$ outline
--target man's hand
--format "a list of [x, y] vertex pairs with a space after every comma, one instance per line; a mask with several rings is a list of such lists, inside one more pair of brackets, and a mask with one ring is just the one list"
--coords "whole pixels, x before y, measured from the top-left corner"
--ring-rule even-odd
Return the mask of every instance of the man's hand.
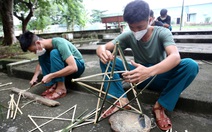
[[33, 77], [29, 83], [31, 87], [32, 86], [36, 83], [37, 83], [38, 78], [37, 77]]
[[164, 27], [169, 28], [169, 24], [165, 24], [167, 23], [163, 24]]
[[150, 77], [149, 68], [146, 67], [140, 64], [136, 63], [133, 61], [131, 61], [131, 64], [136, 67], [134, 70], [130, 71], [128, 71], [122, 74], [123, 77], [125, 82], [136, 83], [143, 81], [149, 78]]
[[42, 83], [49, 83], [53, 78], [52, 79], [52, 74], [50, 74], [52, 73], [48, 74], [42, 78]]
[[102, 63], [106, 64], [107, 63], [111, 60], [115, 59], [114, 58], [113, 54], [108, 50], [104, 50], [106, 51], [102, 52], [98, 55]]

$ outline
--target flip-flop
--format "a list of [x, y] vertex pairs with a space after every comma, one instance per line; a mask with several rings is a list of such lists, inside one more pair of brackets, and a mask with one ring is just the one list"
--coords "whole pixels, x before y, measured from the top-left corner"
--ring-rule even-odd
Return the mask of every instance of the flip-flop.
[[[161, 111], [160, 112], [160, 119], [156, 118], [156, 121], [157, 126], [162, 130], [166, 131], [167, 130], [171, 129], [172, 128], [172, 124], [169, 118], [164, 116], [164, 108], [162, 107], [156, 107], [158, 108], [153, 108], [153, 113], [155, 116], [156, 117], [155, 112], [157, 110]], [[169, 125], [167, 127], [163, 127], [166, 125]]]
[[55, 84], [53, 85], [42, 93], [42, 94], [40, 95], [45, 96], [52, 93], [56, 90], [57, 85]]
[[[105, 110], [103, 113], [105, 115], [102, 115], [102, 118], [105, 118], [109, 116], [115, 112], [117, 111], [113, 111], [116, 107], [117, 105], [118, 107], [116, 108], [121, 107], [122, 107], [118, 101], [115, 105], [116, 105], [116, 106], [112, 106], [105, 114]], [[129, 110], [131, 109], [128, 105], [124, 107], [124, 109]]]
[[54, 91], [54, 92], [43, 97], [53, 100], [55, 100], [66, 96], [66, 91]]

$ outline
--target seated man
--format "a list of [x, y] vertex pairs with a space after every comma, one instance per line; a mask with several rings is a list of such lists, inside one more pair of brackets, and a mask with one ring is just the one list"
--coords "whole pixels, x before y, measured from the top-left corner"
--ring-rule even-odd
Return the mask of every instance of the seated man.
[[42, 71], [43, 76], [42, 81], [48, 89], [46, 91], [42, 93], [42, 96], [54, 100], [65, 96], [67, 92], [65, 84], [65, 78], [66, 76], [70, 77], [70, 82], [72, 78], [76, 78], [80, 76], [84, 71], [85, 67], [83, 58], [81, 54], [75, 46], [70, 42], [63, 38], [58, 37], [49, 39], [44, 39], [40, 38], [36, 35], [33, 33], [29, 31], [28, 31], [21, 35], [19, 39], [21, 48], [25, 53], [28, 49], [28, 51], [33, 52], [38, 55], [39, 62], [35, 70], [34, 75], [31, 80], [30, 83], [31, 86], [35, 84], [37, 82], [40, 72]]
[[159, 21], [163, 23], [163, 26], [167, 28], [171, 31], [172, 31], [171, 21], [171, 17], [168, 15], [167, 14], [168, 10], [167, 12], [167, 9], [163, 9], [160, 11], [160, 15], [157, 19], [157, 21]]
[[[143, 82], [136, 87], [138, 88], [144, 88], [149, 81], [156, 75], [157, 75], [151, 83], [148, 88], [155, 91], [159, 91], [161, 93], [159, 98], [156, 102], [153, 107], [153, 111], [155, 115], [157, 124], [160, 129], [165, 130], [171, 129], [172, 125], [170, 120], [165, 113], [165, 110], [173, 111], [174, 108], [183, 90], [187, 88], [191, 83], [197, 75], [199, 70], [198, 65], [195, 61], [189, 58], [181, 59], [177, 48], [171, 32], [167, 29], [162, 27], [156, 26], [149, 26], [149, 19], [150, 11], [148, 3], [142, 0], [136, 0], [131, 2], [125, 7], [123, 17], [125, 22], [127, 22], [131, 31], [125, 32], [116, 37], [114, 40], [98, 47], [96, 51], [97, 54], [100, 59], [100, 66], [104, 74], [107, 67], [108, 62], [115, 59], [115, 71], [124, 71], [125, 69], [122, 62], [119, 58], [114, 58], [112, 52], [117, 42], [118, 42], [123, 51], [129, 47], [132, 51], [134, 59], [129, 65], [130, 71], [127, 71], [121, 74], [114, 73], [113, 78], [115, 80], [119, 80], [122, 76], [125, 82], [136, 83]], [[122, 96], [125, 92], [122, 85], [122, 81], [111, 81], [108, 93], [118, 98]], [[120, 103], [124, 106], [129, 102], [125, 94], [124, 97], [120, 99]], [[119, 109], [117, 107], [113, 108], [104, 114], [108, 116]], [[107, 80], [104, 84], [104, 89], [107, 88], [108, 83]], [[110, 65], [108, 72], [110, 72], [112, 68]]]
[[150, 25], [153, 26], [163, 26], [163, 23], [157, 20], [155, 20], [154, 14], [153, 10], [150, 10]]

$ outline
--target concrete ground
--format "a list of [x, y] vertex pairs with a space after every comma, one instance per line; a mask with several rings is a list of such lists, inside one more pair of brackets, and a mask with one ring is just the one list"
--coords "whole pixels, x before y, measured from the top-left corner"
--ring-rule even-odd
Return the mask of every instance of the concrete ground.
[[[2, 108], [3, 116], [0, 121], [0, 132], [25, 132], [33, 130], [36, 127], [27, 115], [36, 116], [55, 117], [67, 110], [75, 105], [77, 105], [75, 117], [79, 116], [82, 113], [87, 110], [86, 114], [96, 108], [97, 99], [94, 95], [84, 92], [74, 91], [70, 90], [66, 97], [56, 100], [60, 102], [60, 105], [55, 107], [51, 107], [34, 102], [24, 105], [32, 100], [22, 97], [20, 101], [19, 106], [24, 114], [17, 114], [16, 119], [6, 119], [7, 108]], [[181, 132], [185, 132], [187, 129], [187, 132], [211, 132], [212, 128], [212, 114], [206, 114], [186, 112], [181, 110], [175, 110], [173, 113], [169, 112], [168, 114], [173, 124], [173, 131]], [[108, 122], [108, 119], [105, 119], [96, 124], [92, 124], [86, 125], [73, 129], [73, 132], [110, 132], [112, 131]], [[0, 73], [0, 82], [3, 84], [10, 82], [14, 83], [13, 84], [0, 88], [2, 89], [7, 89], [12, 87], [16, 87], [22, 89], [27, 89], [29, 86], [29, 81], [27, 80], [14, 77], [8, 77], [8, 75], [4, 73]], [[43, 131], [48, 132], [53, 132], [64, 128], [70, 124], [70, 121], [64, 121], [55, 119], [42, 127], [40, 127]], [[8, 106], [8, 101], [10, 100], [9, 95], [13, 94], [9, 89], [5, 91], [0, 91], [0, 103], [5, 106]], [[143, 103], [142, 104], [143, 113], [147, 115], [149, 118], [153, 118], [153, 115], [151, 113], [151, 109], [152, 105]], [[44, 90], [43, 86], [39, 86], [29, 91], [35, 94], [40, 94]], [[70, 119], [72, 118], [73, 110], [70, 110], [59, 118], [65, 118]], [[49, 119], [38, 119], [32, 118], [39, 125], [51, 120]], [[160, 132], [161, 130], [156, 128], [153, 121], [151, 132]], [[15, 100], [17, 101], [19, 95], [15, 94]], [[38, 132], [37, 128], [35, 131]], [[20, 107], [25, 106], [22, 108]]]
[[[200, 70], [198, 75], [189, 87], [182, 93], [174, 111], [167, 113], [171, 120], [173, 125], [173, 132], [211, 132], [212, 128], [212, 88], [212, 80], [211, 82], [212, 74], [212, 61], [196, 60], [198, 62]], [[34, 130], [35, 126], [31, 120], [29, 119], [28, 115], [34, 116], [38, 116], [55, 117], [62, 113], [73, 106], [77, 104], [77, 108], [75, 116], [76, 118], [78, 116], [86, 110], [88, 110], [86, 114], [96, 108], [97, 101], [97, 97], [92, 94], [88, 92], [81, 86], [75, 83], [67, 84], [68, 91], [69, 91], [66, 97], [57, 100], [61, 104], [55, 107], [51, 107], [34, 102], [24, 105], [30, 101], [30, 100], [23, 97], [20, 101], [19, 107], [26, 105], [21, 109], [24, 114], [18, 114], [15, 119], [6, 119], [7, 109], [3, 107], [3, 116], [0, 121], [0, 131], [5, 132], [22, 132]], [[8, 69], [7, 74], [3, 72], [0, 72], [0, 83], [4, 84], [10, 82], [14, 83], [8, 86], [0, 87], [0, 103], [4, 106], [8, 107], [8, 102], [10, 99], [11, 90], [7, 90], [1, 91], [1, 90], [9, 88], [14, 87], [21, 89], [25, 89], [29, 88], [29, 81], [33, 75], [34, 69], [37, 63], [36, 59], [34, 60], [27, 60], [20, 62], [12, 63], [6, 66]], [[148, 90], [144, 90], [142, 94], [139, 98], [142, 106], [143, 113], [147, 115], [149, 118], [153, 118], [153, 115], [151, 114], [152, 106], [157, 99], [160, 94]], [[92, 124], [78, 127], [72, 130], [75, 132], [108, 132], [112, 131], [107, 119], [101, 121], [96, 124]], [[100, 73], [99, 63], [96, 55], [90, 54], [83, 54], [86, 64], [86, 69], [82, 76], [87, 76], [95, 74]], [[57, 131], [64, 128], [70, 124], [70, 121], [63, 121], [54, 119], [55, 120], [40, 128], [44, 131], [49, 132]], [[30, 89], [30, 93], [31, 92], [38, 95], [45, 90], [43, 85], [40, 85], [35, 88]], [[64, 114], [61, 118], [66, 118], [70, 119], [72, 116], [73, 110]], [[48, 119], [34, 119], [37, 124], [39, 125], [50, 120]], [[155, 127], [153, 120], [151, 132], [160, 132], [161, 130]], [[95, 87], [99, 88], [100, 84], [96, 82], [91, 82], [87, 83]], [[128, 98], [131, 99], [133, 98], [132, 94], [128, 94]], [[132, 56], [128, 56], [127, 59], [128, 61], [132, 59]], [[132, 105], [136, 107], [137, 106], [135, 102], [132, 102]], [[19, 95], [15, 94], [15, 99], [16, 101]], [[100, 79], [99, 77], [95, 77], [94, 80]]]

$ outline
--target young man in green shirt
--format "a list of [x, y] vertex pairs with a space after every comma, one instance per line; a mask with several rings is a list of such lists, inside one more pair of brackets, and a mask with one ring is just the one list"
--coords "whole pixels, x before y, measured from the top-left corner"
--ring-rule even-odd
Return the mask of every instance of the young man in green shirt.
[[31, 80], [30, 83], [31, 86], [35, 84], [38, 80], [38, 77], [41, 72], [43, 73], [42, 83], [44, 83], [47, 88], [47, 90], [42, 93], [42, 96], [54, 100], [65, 96], [67, 92], [65, 84], [65, 77], [68, 77], [71, 82], [71, 78], [76, 78], [80, 76], [84, 71], [85, 67], [83, 58], [81, 54], [75, 46], [70, 42], [63, 38], [58, 37], [54, 38], [46, 39], [39, 38], [38, 36], [33, 33], [29, 31], [28, 31], [21, 35], [19, 39], [21, 47], [24, 52], [28, 51], [33, 52], [38, 55], [38, 58], [39, 62], [35, 70], [34, 75]]
[[[198, 73], [199, 68], [197, 63], [193, 60], [189, 58], [181, 59], [179, 52], [173, 39], [172, 33], [167, 29], [162, 27], [156, 26], [149, 26], [149, 22], [150, 12], [149, 5], [144, 1], [140, 0], [136, 0], [131, 2], [125, 7], [123, 17], [125, 22], [127, 22], [129, 27], [131, 31], [122, 33], [113, 40], [112, 41], [98, 47], [96, 51], [97, 54], [100, 59], [100, 66], [104, 74], [108, 62], [114, 59], [116, 59], [115, 70], [118, 71], [125, 71], [122, 61], [118, 58], [114, 58], [112, 52], [117, 41], [123, 50], [127, 48], [131, 49], [134, 57], [134, 61], [129, 64], [130, 70], [123, 73], [121, 75], [114, 73], [113, 80], [119, 80], [122, 76], [125, 82], [136, 83], [143, 82], [136, 87], [138, 88], [143, 88], [151, 80], [153, 76], [157, 75], [153, 81], [148, 88], [156, 91], [160, 91], [160, 96], [153, 107], [153, 111], [156, 117], [156, 122], [159, 128], [163, 130], [167, 130], [171, 128], [172, 124], [170, 120], [165, 113], [165, 110], [173, 111], [176, 104], [182, 91], [192, 82]], [[109, 94], [110, 94], [119, 98], [125, 92], [122, 85], [121, 81], [112, 82], [112, 81], [109, 88]], [[110, 115], [119, 109], [116, 107], [114, 107], [102, 116], [106, 117]], [[123, 106], [129, 102], [126, 95], [118, 102]], [[107, 82], [104, 82], [104, 89], [107, 88]], [[110, 73], [111, 66], [108, 71]]]

